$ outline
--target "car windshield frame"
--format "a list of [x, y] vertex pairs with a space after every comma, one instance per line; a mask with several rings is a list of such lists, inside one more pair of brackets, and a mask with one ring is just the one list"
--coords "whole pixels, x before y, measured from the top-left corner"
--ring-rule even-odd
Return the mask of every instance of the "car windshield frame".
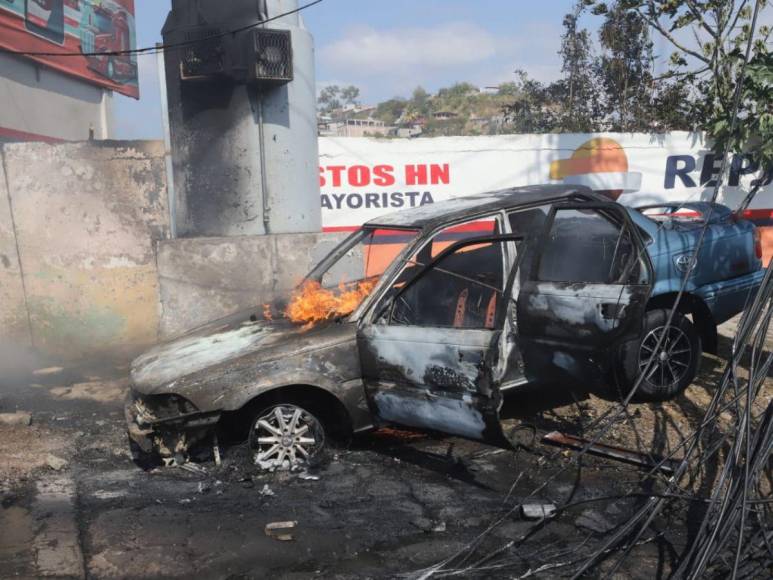
[[[380, 279], [402, 258], [408, 248], [412, 247], [422, 235], [422, 230], [414, 228], [375, 226], [364, 225], [345, 238], [322, 259], [312, 269], [304, 278], [300, 284], [310, 280], [321, 283], [324, 276], [342, 260], [353, 249], [367, 238], [379, 231], [387, 231], [404, 232], [408, 235], [414, 234], [409, 240], [405, 241], [402, 249], [395, 256], [381, 274]], [[359, 279], [347, 280], [347, 284], [363, 280], [368, 276]]]

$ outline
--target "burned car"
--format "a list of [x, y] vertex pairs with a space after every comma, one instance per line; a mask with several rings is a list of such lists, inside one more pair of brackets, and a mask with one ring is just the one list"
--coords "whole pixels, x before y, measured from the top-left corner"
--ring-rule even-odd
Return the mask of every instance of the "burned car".
[[[641, 369], [653, 367], [639, 388], [639, 399], [660, 400], [678, 395], [695, 377], [702, 347], [716, 344], [716, 324], [740, 311], [749, 292], [759, 284], [760, 261], [754, 257], [754, 227], [739, 220], [713, 223], [708, 247], [721, 239], [724, 227], [739, 241], [732, 268], [713, 264], [708, 273], [697, 270], [666, 337], [661, 341], [666, 315], [685, 272], [681, 258], [696, 242], [695, 228], [665, 227], [644, 212], [626, 208], [584, 187], [531, 186], [459, 198], [388, 215], [369, 222], [343, 242], [310, 272], [279, 317], [264, 306], [217, 321], [159, 346], [132, 362], [132, 390], [126, 409], [130, 437], [142, 451], [184, 455], [188, 446], [217, 429], [240, 429], [253, 451], [256, 463], [264, 467], [288, 467], [320, 455], [329, 437], [366, 430], [383, 423], [446, 433], [505, 446], [513, 445], [512, 433], [504, 431], [499, 415], [504, 395], [527, 385], [554, 383], [567, 388], [613, 385], [617, 389], [630, 389]], [[734, 280], [723, 290], [720, 280]]]

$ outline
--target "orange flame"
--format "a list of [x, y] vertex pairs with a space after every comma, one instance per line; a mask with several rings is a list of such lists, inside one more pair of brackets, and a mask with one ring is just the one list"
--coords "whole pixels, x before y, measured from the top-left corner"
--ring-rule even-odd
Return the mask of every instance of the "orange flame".
[[273, 321], [273, 316], [270, 304], [264, 304], [263, 307], [263, 316], [265, 320], [270, 322]]
[[321, 288], [320, 282], [309, 280], [295, 290], [285, 311], [285, 315], [293, 322], [306, 324], [308, 328], [312, 327], [317, 323], [334, 317], [350, 315], [370, 293], [376, 285], [377, 280], [362, 281], [348, 287], [342, 283], [336, 291]]

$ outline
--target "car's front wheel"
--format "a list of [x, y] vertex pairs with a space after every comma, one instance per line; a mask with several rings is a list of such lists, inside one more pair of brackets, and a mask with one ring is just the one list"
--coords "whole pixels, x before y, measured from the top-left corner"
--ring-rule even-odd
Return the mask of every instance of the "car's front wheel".
[[670, 310], [664, 309], [656, 309], [646, 312], [642, 338], [629, 344], [624, 350], [623, 363], [623, 382], [627, 392], [634, 388], [640, 375], [644, 376], [634, 396], [635, 401], [662, 401], [671, 399], [682, 393], [692, 382], [697, 374], [701, 355], [701, 342], [699, 333], [690, 320], [679, 312], [675, 313], [670, 326], [666, 327]]
[[267, 470], [284, 470], [312, 465], [319, 461], [325, 449], [326, 435], [323, 422], [309, 410], [295, 404], [287, 403], [274, 405], [257, 411], [252, 422], [248, 440], [256, 465]]

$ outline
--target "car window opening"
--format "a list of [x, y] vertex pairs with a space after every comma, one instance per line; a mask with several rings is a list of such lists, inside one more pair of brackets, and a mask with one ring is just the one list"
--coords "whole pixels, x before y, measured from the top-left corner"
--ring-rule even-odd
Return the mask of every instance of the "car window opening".
[[625, 224], [621, 226], [603, 213], [595, 210], [558, 209], [545, 241], [538, 266], [537, 279], [543, 282], [601, 284], [617, 284], [625, 282], [624, 278], [638, 278], [639, 273], [630, 271], [631, 262], [636, 252], [636, 248], [629, 229]]
[[373, 290], [387, 268], [415, 238], [418, 232], [414, 230], [398, 230], [365, 228], [345, 240], [330, 254], [339, 256], [320, 271], [314, 270], [292, 294], [284, 313], [285, 317], [294, 323], [303, 324], [306, 329], [324, 321], [342, 318], [351, 314]]
[[504, 247], [502, 242], [486, 243], [463, 246], [442, 257], [419, 277], [397, 295], [390, 317], [390, 324], [412, 326], [471, 329], [493, 329], [497, 307], [501, 301], [505, 279], [504, 272]]

